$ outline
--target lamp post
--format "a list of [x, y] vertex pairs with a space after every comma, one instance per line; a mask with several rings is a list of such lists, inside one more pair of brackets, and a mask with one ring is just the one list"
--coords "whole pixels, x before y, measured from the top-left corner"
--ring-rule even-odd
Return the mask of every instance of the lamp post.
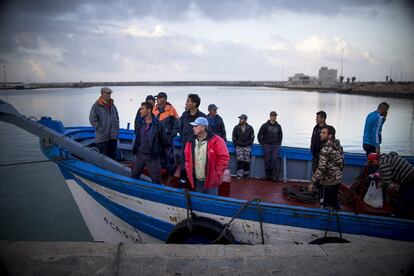
[[342, 47], [341, 52], [341, 76], [343, 76], [343, 56], [344, 50]]

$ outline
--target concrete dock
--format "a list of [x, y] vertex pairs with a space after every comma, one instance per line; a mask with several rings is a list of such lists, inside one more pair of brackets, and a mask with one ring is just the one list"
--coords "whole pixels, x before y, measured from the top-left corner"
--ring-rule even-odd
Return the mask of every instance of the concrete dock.
[[154, 275], [295, 275], [411, 275], [414, 271], [414, 243], [391, 241], [380, 246], [365, 242], [342, 244], [306, 245], [235, 245], [226, 246], [218, 245], [207, 246], [199, 245], [166, 245], [148, 244], [144, 245], [77, 242], [14, 242], [0, 241], [0, 275]]

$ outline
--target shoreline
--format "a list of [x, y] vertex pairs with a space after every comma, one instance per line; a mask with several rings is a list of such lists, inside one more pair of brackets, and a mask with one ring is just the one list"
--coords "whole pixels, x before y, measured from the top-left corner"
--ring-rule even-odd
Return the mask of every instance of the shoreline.
[[345, 83], [332, 86], [289, 85], [287, 82], [263, 81], [135, 81], [133, 82], [74, 82], [40, 83], [29, 83], [31, 84], [15, 83], [1, 84], [0, 89], [7, 90], [22, 90], [44, 88], [82, 88], [106, 86], [211, 86], [234, 87], [258, 87], [277, 88], [291, 90], [299, 90], [315, 92], [330, 93], [334, 93], [380, 97], [395, 98], [410, 98], [414, 99], [414, 82], [397, 83], [371, 82]]

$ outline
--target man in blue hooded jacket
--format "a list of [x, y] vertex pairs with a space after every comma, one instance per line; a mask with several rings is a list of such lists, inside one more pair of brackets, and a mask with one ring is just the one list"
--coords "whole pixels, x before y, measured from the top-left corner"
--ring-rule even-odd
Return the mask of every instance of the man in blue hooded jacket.
[[136, 124], [135, 135], [135, 139], [133, 144], [134, 164], [132, 172], [132, 177], [137, 179], [140, 177], [145, 166], [147, 167], [152, 183], [161, 183], [160, 170], [160, 158], [164, 143], [163, 138], [163, 128], [156, 116], [152, 114], [152, 110], [153, 106], [149, 101], [141, 103], [140, 113], [135, 120]]
[[369, 113], [366, 119], [365, 123], [363, 139], [363, 148], [365, 151], [367, 156], [373, 152], [380, 154], [380, 145], [382, 141], [382, 128], [388, 114], [389, 104], [385, 102], [381, 102], [376, 111]]

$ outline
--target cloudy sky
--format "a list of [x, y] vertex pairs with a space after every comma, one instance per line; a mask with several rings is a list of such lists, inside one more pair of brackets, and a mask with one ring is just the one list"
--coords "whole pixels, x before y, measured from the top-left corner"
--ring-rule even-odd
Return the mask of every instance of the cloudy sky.
[[[345, 78], [355, 76], [359, 80], [384, 80], [391, 70], [393, 79], [414, 81], [414, 9], [410, 1], [396, 0], [349, 0], [345, 1], [321, 0], [308, 1], [304, 0], [127, 0], [120, 1], [96, 0], [58, 0], [4, 1], [0, 2], [0, 61], [2, 72], [5, 66], [8, 81], [56, 82], [69, 81], [176, 81], [193, 80], [284, 80], [298, 72], [316, 76], [319, 68], [325, 66], [341, 70], [341, 54], [343, 49], [343, 70]], [[4, 82], [3, 71], [0, 80]]]

